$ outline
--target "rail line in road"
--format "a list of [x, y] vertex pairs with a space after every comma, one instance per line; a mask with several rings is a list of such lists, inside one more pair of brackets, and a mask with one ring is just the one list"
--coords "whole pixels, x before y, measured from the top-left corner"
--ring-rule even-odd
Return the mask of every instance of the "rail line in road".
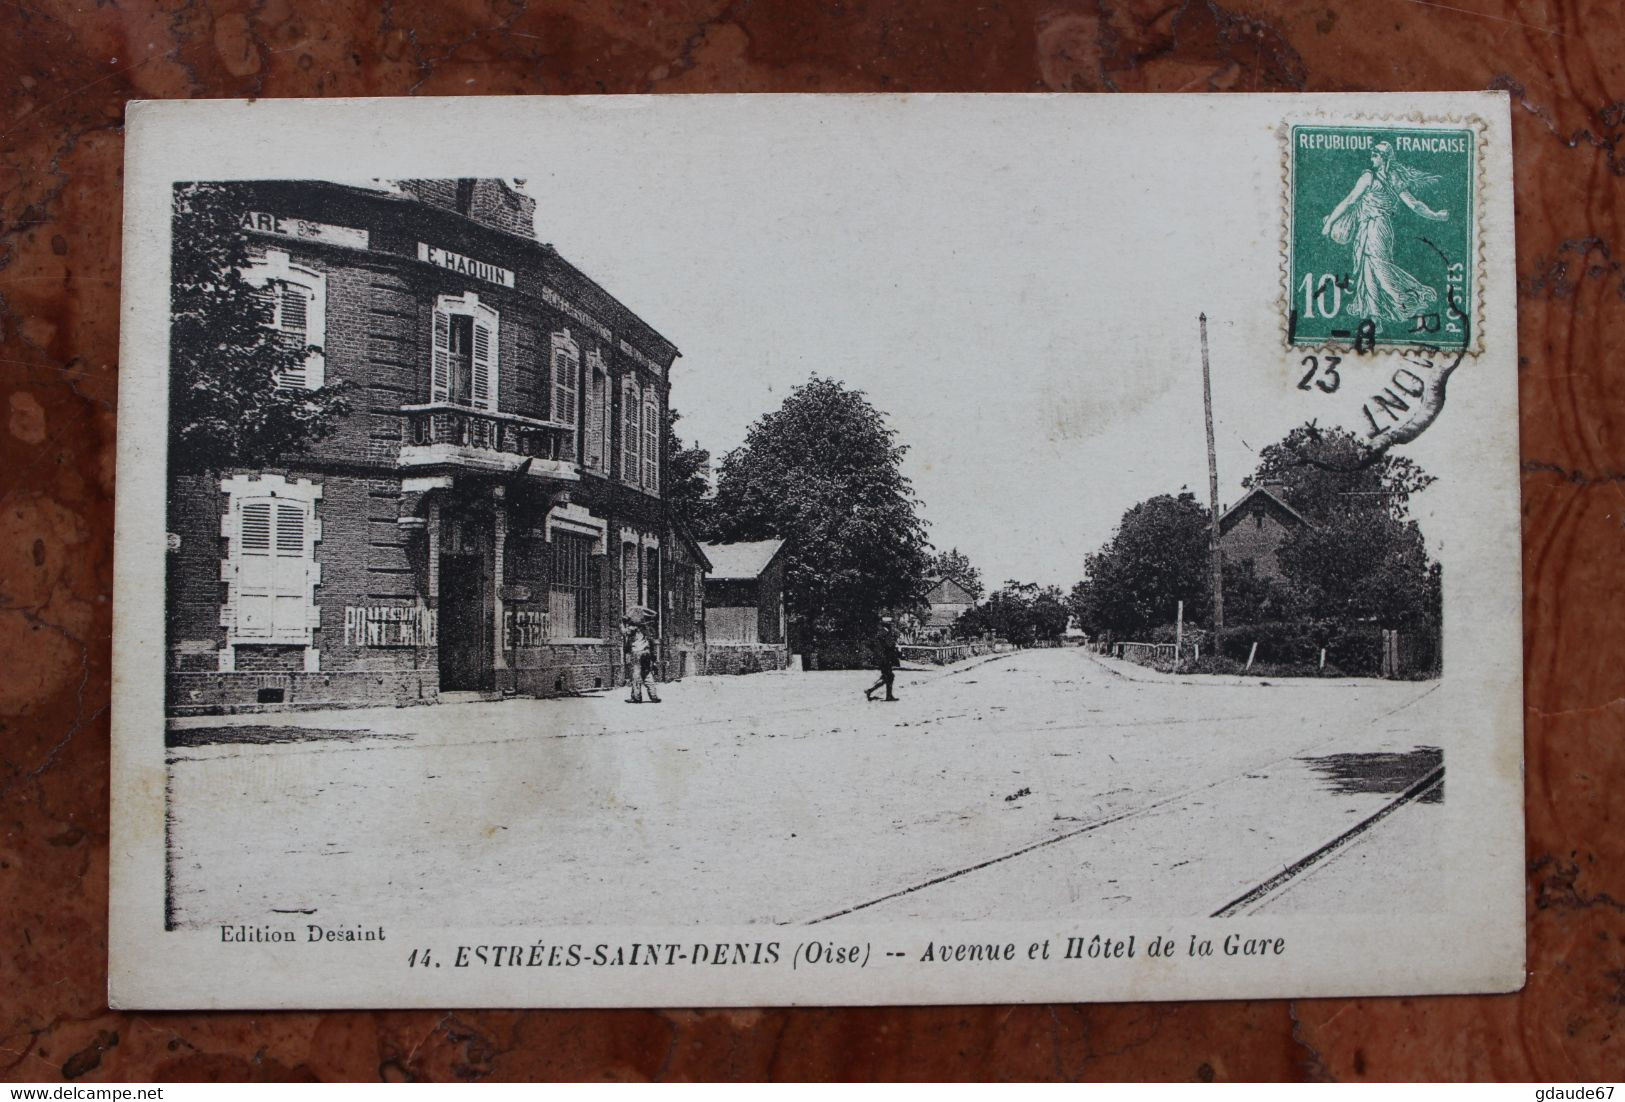
[[[1106, 827], [1129, 821], [1206, 791], [1248, 779], [1259, 771], [1299, 757], [1315, 747], [1307, 747], [1255, 764], [1221, 778], [1182, 789], [1154, 801], [1102, 817], [1071, 830], [1033, 842], [1017, 849], [806, 921], [806, 926], [827, 922], [967, 876], [1045, 848], [1063, 843]], [[1372, 815], [1220, 908], [1212, 917], [1227, 917], [1280, 891], [1297, 876], [1329, 858], [1387, 816], [1443, 783], [1444, 767], [1442, 763]], [[1367, 725], [1373, 725], [1422, 701], [1436, 690], [1437, 685], [1398, 706], [1371, 718]]]
[[[807, 925], [817, 924], [834, 919], [959, 878], [1046, 847], [1061, 843], [1098, 829], [1140, 816], [1205, 789], [1226, 782], [1218, 781], [1208, 785], [1194, 786], [1148, 804], [1098, 819], [1083, 826], [1022, 847], [1016, 850], [978, 863], [808, 921]], [[1241, 779], [1237, 777], [1225, 780]]]
[[1210, 917], [1230, 917], [1275, 895], [1298, 876], [1333, 856], [1403, 806], [1425, 795], [1443, 783], [1446, 769], [1442, 763], [1411, 785], [1395, 799], [1368, 817], [1218, 909]]

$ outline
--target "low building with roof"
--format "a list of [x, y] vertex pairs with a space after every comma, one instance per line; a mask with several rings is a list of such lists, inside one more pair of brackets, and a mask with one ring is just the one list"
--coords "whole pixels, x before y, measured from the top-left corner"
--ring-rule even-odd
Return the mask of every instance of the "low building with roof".
[[706, 672], [711, 673], [734, 673], [784, 668], [788, 661], [784, 591], [786, 544], [781, 538], [768, 540], [702, 544], [698, 548], [711, 565], [705, 581]]

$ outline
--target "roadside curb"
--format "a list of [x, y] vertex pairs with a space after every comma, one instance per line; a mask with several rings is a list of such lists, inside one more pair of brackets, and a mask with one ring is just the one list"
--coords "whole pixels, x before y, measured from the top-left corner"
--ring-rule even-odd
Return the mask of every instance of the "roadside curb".
[[1324, 687], [1353, 688], [1374, 685], [1388, 685], [1397, 683], [1395, 679], [1369, 678], [1271, 677], [1227, 674], [1182, 674], [1168, 673], [1123, 660], [1084, 651], [1086, 657], [1114, 676], [1130, 681], [1201, 686], [1253, 686], [1291, 688], [1311, 685]]

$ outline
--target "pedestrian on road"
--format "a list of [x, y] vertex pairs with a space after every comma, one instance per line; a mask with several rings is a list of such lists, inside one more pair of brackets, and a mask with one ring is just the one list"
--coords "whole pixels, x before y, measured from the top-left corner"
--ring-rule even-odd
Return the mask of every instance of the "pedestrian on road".
[[622, 620], [623, 642], [623, 653], [630, 690], [629, 703], [643, 703], [643, 690], [647, 689], [650, 702], [657, 703], [661, 702], [655, 687], [653, 646], [643, 617], [630, 615]]
[[872, 659], [880, 676], [877, 682], [864, 691], [866, 700], [875, 700], [873, 693], [884, 687], [886, 696], [882, 699], [888, 702], [894, 702], [898, 699], [893, 692], [895, 668], [902, 663], [891, 616], [882, 617], [882, 622], [871, 645]]

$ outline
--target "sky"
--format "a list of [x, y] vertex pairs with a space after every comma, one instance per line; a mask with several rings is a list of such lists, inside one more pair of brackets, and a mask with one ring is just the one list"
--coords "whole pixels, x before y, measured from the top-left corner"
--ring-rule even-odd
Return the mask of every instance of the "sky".
[[[1360, 402], [1389, 370], [1374, 361], [1344, 366], [1346, 387], [1336, 396], [1298, 389], [1306, 353], [1282, 347], [1280, 149], [1274, 128], [1255, 125], [1246, 109], [1193, 107], [1177, 113], [1136, 101], [1110, 112], [1080, 113], [1077, 100], [992, 97], [973, 105], [931, 97], [780, 100], [720, 98], [687, 102], [679, 132], [670, 106], [566, 111], [530, 142], [538, 161], [523, 185], [537, 200], [537, 232], [681, 349], [670, 380], [682, 436], [720, 456], [741, 443], [750, 425], [814, 373], [864, 391], [909, 448], [905, 464], [937, 548], [959, 547], [994, 585], [1009, 577], [1071, 588], [1132, 503], [1186, 487], [1208, 499], [1198, 313], [1208, 313], [1221, 504], [1234, 503], [1262, 448], [1305, 421], [1356, 426]], [[1412, 455], [1428, 468], [1425, 436]]]

